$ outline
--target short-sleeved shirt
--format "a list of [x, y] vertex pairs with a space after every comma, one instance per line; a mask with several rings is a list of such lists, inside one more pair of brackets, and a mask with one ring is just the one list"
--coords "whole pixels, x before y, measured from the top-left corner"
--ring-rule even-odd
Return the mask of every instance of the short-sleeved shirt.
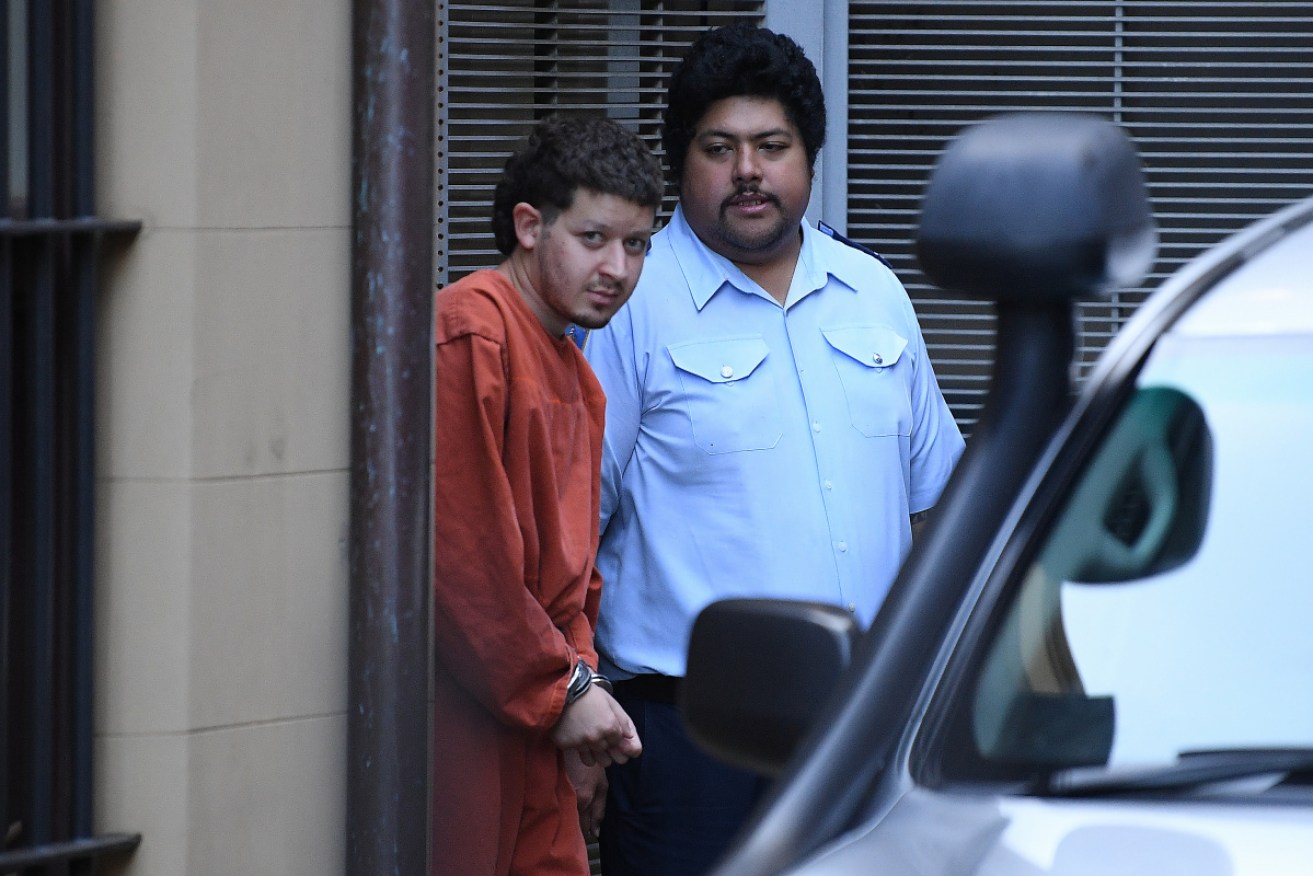
[[637, 290], [607, 328], [591, 332], [585, 352], [609, 399], [603, 457], [599, 567], [604, 583], [596, 643], [604, 669], [619, 678], [645, 673], [683, 676], [688, 636], [697, 613], [715, 599], [744, 596], [818, 600], [847, 607], [863, 625], [871, 622], [911, 544], [909, 515], [934, 505], [963, 449], [963, 440], [938, 387], [911, 303], [899, 280], [879, 260], [802, 224], [803, 245], [784, 307], [735, 266], [700, 243], [678, 208], [667, 227], [654, 236]]

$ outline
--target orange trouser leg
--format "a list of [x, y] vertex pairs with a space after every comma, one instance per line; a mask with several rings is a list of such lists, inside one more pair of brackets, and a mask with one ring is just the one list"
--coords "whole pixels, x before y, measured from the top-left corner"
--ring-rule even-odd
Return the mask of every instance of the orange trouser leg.
[[433, 876], [587, 876], [589, 871], [586, 848], [579, 825], [575, 795], [561, 765], [560, 754], [550, 740], [513, 729], [499, 722], [439, 671], [435, 683], [435, 709], [432, 802], [433, 813], [432, 864]]
[[579, 821], [576, 797], [562, 766], [560, 752], [549, 741], [546, 748], [539, 747], [529, 755], [525, 797], [511, 870], [512, 876], [587, 876], [589, 870], [586, 847]]

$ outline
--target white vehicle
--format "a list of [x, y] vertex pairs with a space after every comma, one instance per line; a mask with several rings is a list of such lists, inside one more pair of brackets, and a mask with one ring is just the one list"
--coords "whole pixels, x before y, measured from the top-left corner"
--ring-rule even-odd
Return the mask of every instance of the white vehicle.
[[729, 760], [780, 774], [772, 793], [717, 874], [1171, 874], [1313, 874], [1313, 532], [1303, 518], [1313, 484], [1313, 199], [1291, 207], [1206, 253], [1166, 283], [1119, 334], [1072, 405], [1065, 404], [1072, 298], [1134, 278], [1148, 263], [1153, 234], [1133, 149], [1112, 125], [1085, 118], [1036, 116], [996, 119], [965, 134], [946, 154], [927, 192], [919, 247], [925, 271], [937, 283], [999, 300], [999, 359], [989, 408], [952, 483], [871, 630], [859, 636], [843, 613], [823, 606], [743, 601], [713, 604], [699, 619], [691, 647], [684, 708], [699, 740]]

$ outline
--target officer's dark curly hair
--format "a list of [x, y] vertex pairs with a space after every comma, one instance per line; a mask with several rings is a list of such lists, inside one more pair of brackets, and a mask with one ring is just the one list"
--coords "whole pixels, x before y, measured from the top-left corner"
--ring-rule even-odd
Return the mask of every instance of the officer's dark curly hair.
[[577, 188], [583, 187], [601, 194], [614, 195], [643, 206], [658, 208], [663, 194], [663, 180], [659, 162], [639, 136], [607, 118], [553, 115], [536, 124], [525, 146], [509, 157], [494, 193], [492, 225], [498, 251], [509, 256], [518, 244], [512, 213], [516, 204], [526, 202], [541, 211], [547, 224], [572, 205]]
[[697, 125], [711, 104], [721, 99], [744, 96], [774, 98], [781, 102], [789, 119], [801, 134], [810, 170], [814, 169], [815, 159], [825, 140], [826, 117], [823, 93], [815, 67], [793, 39], [743, 21], [713, 29], [699, 37], [670, 77], [662, 138], [672, 178], [677, 184], [682, 180], [687, 151]]

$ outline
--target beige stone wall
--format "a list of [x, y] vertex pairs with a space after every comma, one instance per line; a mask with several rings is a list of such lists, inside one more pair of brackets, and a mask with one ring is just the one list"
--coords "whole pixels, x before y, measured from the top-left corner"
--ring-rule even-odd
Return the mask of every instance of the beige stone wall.
[[98, 197], [102, 215], [143, 221], [141, 236], [108, 259], [99, 319], [96, 720], [97, 831], [141, 831], [142, 847], [113, 871], [141, 876], [341, 873], [345, 828], [350, 204], [350, 4], [305, 0], [117, 0], [96, 5]]

